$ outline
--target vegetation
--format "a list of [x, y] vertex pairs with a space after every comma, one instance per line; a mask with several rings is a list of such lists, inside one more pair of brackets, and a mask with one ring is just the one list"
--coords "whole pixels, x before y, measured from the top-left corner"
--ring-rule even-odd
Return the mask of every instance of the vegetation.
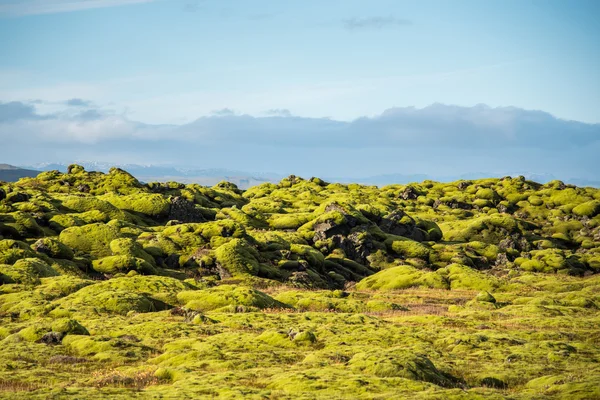
[[363, 398], [463, 399], [600, 398], [600, 189], [574, 187], [555, 180], [543, 186], [522, 177], [441, 183], [429, 182], [381, 187], [339, 184], [291, 176], [276, 184], [267, 183], [243, 191], [225, 181], [211, 188], [170, 182], [143, 184], [123, 170], [113, 169], [107, 174], [87, 171], [73, 164], [64, 175], [55, 170], [13, 183], [0, 183], [0, 398], [247, 398], [266, 399]]

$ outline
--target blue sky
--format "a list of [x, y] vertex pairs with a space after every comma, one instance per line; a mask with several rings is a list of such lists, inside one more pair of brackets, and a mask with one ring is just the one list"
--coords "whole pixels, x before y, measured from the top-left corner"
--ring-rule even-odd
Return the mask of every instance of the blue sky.
[[[491, 161], [494, 171], [536, 167], [515, 164], [524, 148], [540, 150], [539, 161], [550, 156], [535, 146], [541, 142], [568, 144], [581, 137], [579, 125], [562, 125], [561, 119], [589, 123], [581, 146], [596, 151], [600, 113], [600, 2], [594, 0], [560, 1], [543, 0], [515, 1], [286, 0], [0, 0], [0, 136], [11, 142], [0, 158], [11, 161], [28, 159], [18, 140], [11, 138], [15, 131], [48, 142], [66, 138], [82, 145], [78, 151], [43, 154], [44, 146], [33, 152], [37, 161], [56, 161], [80, 154], [113, 162], [137, 161], [150, 156], [120, 152], [96, 154], [90, 146], [117, 140], [160, 141], [184, 130], [184, 138], [205, 137], [209, 125], [214, 138], [225, 137], [243, 121], [243, 115], [274, 120], [283, 135], [302, 135], [308, 123], [315, 143], [332, 121], [351, 122], [363, 117], [376, 122], [389, 110], [415, 107], [428, 117], [426, 130], [420, 121], [411, 132], [389, 131], [385, 139], [415, 147], [414, 137], [436, 130], [420, 147], [446, 142], [444, 150], [465, 151], [461, 122], [468, 118], [468, 132], [480, 134], [482, 143], [497, 143], [486, 136], [498, 134], [497, 126], [503, 125], [502, 136], [511, 147]], [[596, 177], [597, 163], [576, 162], [581, 149], [575, 148], [568, 158], [570, 165], [540, 166], [540, 172]], [[361, 143], [383, 124], [357, 124], [347, 126], [368, 126], [368, 130], [349, 129], [346, 141]], [[284, 155], [279, 163], [259, 167], [279, 170], [296, 142], [281, 140]], [[372, 173], [407, 168], [404, 164], [394, 164], [392, 155]], [[519, 140], [516, 126], [540, 130]], [[220, 119], [220, 123], [192, 124], [200, 117]], [[216, 158], [203, 167], [228, 167]], [[544, 118], [533, 117], [524, 110], [543, 110]], [[463, 169], [492, 170], [479, 162]], [[260, 143], [270, 136], [250, 129]], [[251, 162], [238, 148], [241, 167]], [[296, 118], [297, 126], [279, 118]], [[437, 103], [461, 107], [428, 107]], [[156, 161], [175, 162], [172, 155]], [[488, 104], [492, 111], [486, 111], [477, 104]], [[394, 123], [406, 124], [405, 114]], [[339, 160], [331, 168], [347, 165]], [[538, 121], [528, 125], [527, 118]]]
[[4, 101], [38, 99], [57, 102], [66, 98], [86, 98], [147, 123], [183, 123], [223, 108], [259, 116], [271, 109], [287, 109], [296, 115], [349, 120], [397, 106], [425, 106], [437, 102], [467, 106], [483, 103], [493, 106], [511, 106], [544, 110], [562, 118], [600, 123], [600, 53], [598, 49], [600, 2], [593, 1], [384, 1], [342, 0], [315, 1], [241, 0], [168, 1], [84, 0], [0, 0], [0, 96]]

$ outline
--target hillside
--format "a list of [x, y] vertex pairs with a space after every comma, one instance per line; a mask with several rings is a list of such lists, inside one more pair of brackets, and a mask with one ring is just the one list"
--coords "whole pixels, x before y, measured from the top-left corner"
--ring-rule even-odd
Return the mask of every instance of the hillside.
[[38, 171], [16, 167], [8, 164], [0, 164], [0, 181], [13, 182], [17, 181], [21, 178], [28, 177], [33, 177], [37, 176], [40, 172]]
[[244, 191], [226, 181], [210, 187], [172, 182], [143, 184], [124, 170], [114, 168], [105, 174], [70, 165], [67, 173], [51, 171], [0, 186], [0, 398], [242, 398], [271, 399], [356, 398], [461, 399], [600, 398], [600, 190], [553, 181], [543, 185], [518, 177], [437, 183], [432, 181], [382, 187], [333, 183], [291, 176], [276, 183], [264, 183]]

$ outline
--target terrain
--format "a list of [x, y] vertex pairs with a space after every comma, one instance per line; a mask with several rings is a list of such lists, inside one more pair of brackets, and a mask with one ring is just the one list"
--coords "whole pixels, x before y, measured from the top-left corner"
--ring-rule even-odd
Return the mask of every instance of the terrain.
[[174, 398], [337, 399], [355, 398], [460, 399], [600, 398], [600, 190], [552, 181], [542, 185], [521, 176], [442, 183], [431, 181], [382, 187], [334, 183], [291, 176], [276, 183], [266, 183], [244, 190], [226, 181], [211, 187], [173, 182], [144, 184], [125, 171], [114, 167], [107, 173], [91, 172], [72, 164], [66, 173], [50, 171], [12, 183], [0, 183], [0, 398]]
[[34, 177], [38, 175], [39, 171], [17, 167], [7, 164], [0, 164], [0, 181], [5, 181], [12, 182], [24, 177]]

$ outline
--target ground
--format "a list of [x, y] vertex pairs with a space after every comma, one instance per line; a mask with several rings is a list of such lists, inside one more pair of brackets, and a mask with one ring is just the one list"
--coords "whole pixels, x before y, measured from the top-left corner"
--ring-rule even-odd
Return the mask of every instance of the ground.
[[143, 184], [124, 171], [115, 168], [107, 174], [89, 172], [74, 164], [66, 174], [48, 172], [13, 183], [0, 183], [0, 398], [168, 398], [345, 399], [363, 398], [466, 399], [600, 399], [600, 191], [553, 181], [543, 186], [520, 177], [444, 183], [430, 182], [381, 187], [337, 184], [291, 176], [276, 184], [263, 184], [244, 191], [225, 181], [211, 188], [172, 182]]

